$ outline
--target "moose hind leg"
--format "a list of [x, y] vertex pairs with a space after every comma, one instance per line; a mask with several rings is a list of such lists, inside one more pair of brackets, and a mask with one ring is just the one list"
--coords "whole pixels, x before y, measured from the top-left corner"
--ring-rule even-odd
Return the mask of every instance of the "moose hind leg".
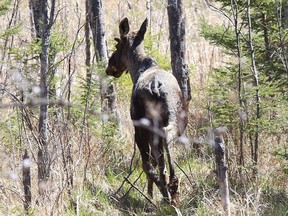
[[[147, 175], [148, 183], [148, 193], [151, 198], [153, 198], [153, 180], [148, 176]], [[152, 153], [150, 151], [150, 162], [154, 169], [155, 169], [155, 168], [157, 165], [157, 163]]]
[[159, 138], [159, 142], [155, 143], [154, 141], [151, 145], [152, 152], [154, 157], [155, 158], [159, 169], [160, 181], [160, 188], [159, 186], [160, 191], [162, 194], [165, 202], [169, 202], [170, 200], [170, 196], [168, 190], [168, 181], [169, 181], [165, 164], [163, 147], [162, 138]]
[[148, 193], [152, 198], [153, 194], [153, 182], [158, 186], [156, 187], [160, 187], [160, 180], [158, 175], [155, 170], [150, 161], [150, 154], [149, 139], [149, 135], [148, 131], [142, 128], [136, 127], [135, 128], [135, 140], [140, 151], [141, 156], [142, 160], [142, 165], [143, 169], [147, 176], [148, 182]]
[[170, 174], [168, 188], [169, 192], [171, 196], [171, 199], [172, 205], [177, 206], [179, 203], [179, 198], [178, 187], [179, 181], [176, 175], [175, 174], [174, 166], [173, 166], [170, 153], [169, 150], [168, 144], [166, 143], [164, 143], [168, 162], [169, 166], [169, 170]]

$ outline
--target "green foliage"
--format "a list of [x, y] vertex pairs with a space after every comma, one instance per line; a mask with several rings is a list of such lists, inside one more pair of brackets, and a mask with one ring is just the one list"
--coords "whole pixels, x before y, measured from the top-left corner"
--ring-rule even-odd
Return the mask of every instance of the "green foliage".
[[20, 32], [22, 24], [21, 26], [21, 24], [17, 24], [17, 25], [11, 27], [1, 32], [0, 33], [0, 39], [4, 39], [9, 37], [10, 36], [18, 34]]
[[[101, 107], [101, 103], [99, 103], [99, 97], [96, 96], [99, 95], [100, 97], [100, 89], [99, 87], [100, 83], [100, 79], [98, 75], [94, 73], [94, 75], [92, 72], [92, 76], [83, 78], [84, 77], [78, 77], [80, 82], [80, 92], [81, 92], [79, 100], [82, 105], [85, 106], [87, 102], [88, 104], [88, 109], [98, 110], [96, 109], [100, 107]], [[106, 69], [102, 66], [98, 66], [89, 70], [93, 71], [97, 70], [97, 73], [104, 73], [102, 72]]]
[[[287, 12], [288, 1], [251, 1], [252, 39], [254, 50], [255, 61], [259, 82], [256, 86], [255, 77], [252, 70], [251, 51], [249, 45], [247, 7], [247, 1], [237, 1], [237, 5], [228, 0], [218, 0], [222, 5], [221, 11], [230, 19], [228, 24], [220, 25], [213, 25], [209, 24], [203, 19], [200, 24], [201, 31], [201, 35], [212, 43], [221, 47], [226, 54], [230, 56], [229, 61], [222, 67], [213, 70], [208, 88], [209, 102], [207, 108], [211, 118], [213, 127], [225, 126], [231, 129], [233, 139], [240, 140], [240, 133], [242, 133], [244, 151], [249, 152], [256, 142], [255, 137], [260, 137], [258, 146], [267, 145], [265, 138], [277, 136], [287, 136], [288, 132], [287, 117], [288, 110], [287, 101], [287, 91], [288, 69], [287, 64], [288, 54], [287, 49], [284, 45], [288, 42], [287, 19], [283, 14]], [[259, 92], [260, 98], [260, 108], [259, 119], [257, 116], [257, 106], [256, 93]], [[236, 9], [238, 12], [237, 28], [234, 26]], [[245, 161], [246, 166], [252, 161]], [[282, 170], [286, 170], [285, 166]]]
[[[282, 52], [279, 46], [281, 42], [279, 38], [279, 32], [278, 19], [283, 19], [277, 17], [276, 9], [276, 3], [273, 1], [253, 1], [251, 5], [251, 14], [253, 22], [252, 30], [253, 32], [253, 42], [255, 49], [255, 58], [256, 66], [260, 74], [260, 95], [265, 97], [266, 99], [277, 96], [284, 97], [278, 93], [286, 89], [285, 85], [287, 78], [287, 71], [281, 59], [287, 58], [287, 54]], [[248, 87], [254, 84], [253, 83], [252, 75], [249, 67], [245, 66], [250, 64], [250, 53], [248, 45], [248, 37], [244, 30], [240, 29], [241, 26], [247, 27], [246, 1], [237, 1], [238, 10], [243, 20], [238, 20], [239, 24], [238, 28], [240, 40], [239, 48], [237, 47], [237, 43], [234, 26], [214, 25], [210, 25], [203, 20], [200, 25], [202, 36], [213, 43], [222, 46], [227, 54], [231, 54], [237, 57], [237, 49], [240, 49], [242, 56], [241, 60], [242, 64], [241, 78], [246, 86], [241, 86], [244, 90], [242, 100], [249, 102], [253, 98], [250, 94], [255, 94], [255, 89]], [[229, 68], [214, 70], [217, 75], [213, 75], [212, 86], [209, 87], [212, 94], [219, 95], [215, 100], [224, 101], [226, 100], [222, 97], [227, 97], [227, 91], [237, 91], [238, 86], [237, 85], [239, 77], [238, 71], [238, 62], [235, 63], [229, 62]], [[233, 18], [231, 10], [231, 2], [229, 1], [222, 0], [220, 1], [224, 6], [224, 12]], [[268, 35], [270, 42], [268, 50], [264, 44], [264, 28], [268, 28]], [[287, 34], [286, 31], [288, 30], [281, 25], [283, 41], [286, 41]], [[267, 61], [266, 52], [271, 54], [271, 59]], [[263, 13], [267, 17], [264, 24]], [[282, 11], [284, 7], [284, 3], [282, 3]], [[233, 105], [230, 109], [234, 109]], [[273, 56], [271, 53], [275, 52]], [[268, 102], [269, 100], [264, 101]]]
[[[4, 26], [1, 28], [0, 26], [0, 39], [6, 39], [10, 37], [11, 36], [16, 35], [20, 32], [21, 28], [21, 24], [17, 24], [9, 26], [8, 26], [4, 28]], [[0, 2], [0, 17], [5, 15], [9, 12], [12, 1], [10, 0], [4, 0]], [[2, 42], [0, 45], [0, 48], [3, 48]]]
[[226, 27], [222, 25], [211, 25], [207, 23], [203, 18], [200, 24], [201, 32], [201, 36], [210, 41], [214, 44], [217, 45], [222, 46], [227, 49], [223, 50], [231, 54], [236, 53], [237, 45], [234, 30], [230, 27]]
[[265, 196], [264, 196], [267, 201], [269, 207], [263, 209], [263, 214], [261, 214], [265, 216], [274, 215], [287, 215], [288, 211], [288, 198], [286, 193], [274, 191], [272, 190], [265, 194]]
[[0, 127], [1, 129], [0, 134], [2, 145], [8, 150], [12, 150], [12, 148], [16, 148], [16, 150], [17, 150], [21, 143], [21, 139], [19, 129], [21, 128], [19, 128], [22, 123], [21, 122], [21, 115], [18, 110], [15, 112], [8, 115], [10, 116], [5, 116], [5, 120], [0, 121]]
[[171, 70], [170, 57], [170, 53], [169, 53], [166, 55], [160, 54], [158, 49], [160, 45], [162, 42], [163, 41], [159, 40], [159, 37], [161, 37], [161, 32], [157, 33], [159, 34], [151, 35], [147, 33], [146, 32], [144, 43], [145, 49], [148, 55], [151, 55], [156, 61], [159, 65], [161, 67], [166, 70]]
[[0, 16], [5, 15], [8, 11], [10, 7], [11, 3], [12, 5], [12, 0], [2, 0], [0, 3]]
[[[252, 30], [253, 42], [255, 49], [256, 67], [271, 80], [287, 80], [288, 69], [283, 60], [288, 57], [285, 45], [288, 39], [288, 31], [287, 27], [288, 21], [284, 14], [286, 13], [287, 9], [288, 1], [276, 1], [268, 0], [262, 1], [251, 1], [251, 10]], [[233, 24], [229, 27], [221, 26], [212, 26], [204, 23], [205, 21], [201, 23], [202, 35], [209, 40], [211, 40], [215, 43], [222, 46], [235, 53], [235, 46], [237, 46], [235, 36], [232, 32], [235, 31]], [[247, 57], [249, 56], [248, 37], [245, 28], [247, 29], [247, 12], [246, 14], [247, 1], [242, 0], [237, 2], [237, 6], [234, 5], [234, 9], [237, 7], [239, 12], [238, 29], [241, 33], [240, 37], [242, 54]], [[217, 0], [224, 5], [225, 13], [233, 20], [231, 8], [231, 1], [223, 0]], [[233, 41], [230, 36], [235, 39]]]
[[90, 183], [83, 189], [74, 192], [74, 199], [77, 200], [77, 207], [78, 209], [76, 213], [74, 207], [75, 206], [70, 206], [70, 207], [67, 211], [68, 215], [92, 216], [95, 215], [106, 215], [107, 212], [109, 212], [109, 201], [107, 193], [105, 192], [103, 188], [101, 188], [101, 185], [95, 185], [91, 183]]
[[212, 123], [214, 127], [225, 126], [231, 126], [237, 124], [239, 121], [239, 117], [238, 113], [239, 109], [239, 104], [237, 98], [237, 86], [235, 82], [237, 78], [236, 75], [237, 73], [233, 67], [222, 68], [216, 69], [214, 73], [212, 74], [213, 82], [210, 83], [208, 91], [211, 101], [208, 108], [212, 115]]

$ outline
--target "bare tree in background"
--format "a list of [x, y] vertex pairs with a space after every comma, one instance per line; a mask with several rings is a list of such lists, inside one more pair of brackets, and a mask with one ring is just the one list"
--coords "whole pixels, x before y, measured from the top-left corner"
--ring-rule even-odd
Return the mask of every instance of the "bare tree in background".
[[[243, 117], [241, 116], [243, 112], [247, 112], [245, 109], [245, 105], [243, 97], [244, 91], [243, 79], [243, 75], [242, 68], [243, 68], [242, 63], [242, 53], [240, 41], [241, 39], [241, 23], [239, 23], [239, 10], [238, 5], [236, 1], [232, 1], [234, 2], [231, 2], [231, 7], [232, 17], [231, 21], [233, 24], [237, 49], [237, 55], [236, 55], [238, 62], [238, 91], [239, 107], [241, 111], [242, 112], [239, 112], [240, 116], [239, 117], [239, 140], [237, 137], [235, 141], [237, 144], [239, 141], [239, 165], [244, 166], [245, 163], [244, 158], [244, 131], [245, 123]], [[241, 174], [241, 169], [239, 169], [239, 170]]]
[[[258, 71], [256, 67], [255, 56], [255, 52], [253, 44], [252, 31], [251, 17], [250, 10], [250, 0], [247, 0], [247, 9], [248, 29], [248, 33], [249, 39], [248, 43], [250, 51], [251, 63], [251, 70], [253, 74], [254, 79], [255, 91], [256, 111], [256, 115], [255, 134], [254, 142], [253, 161], [253, 165], [257, 166], [258, 162], [259, 135], [260, 131], [259, 127], [260, 127], [260, 101], [259, 82], [259, 78]], [[255, 173], [258, 170], [254, 170]]]
[[91, 48], [90, 33], [90, 29], [89, 25], [90, 19], [90, 11], [89, 7], [90, 3], [88, 3], [92, 0], [86, 0], [85, 3], [85, 8], [86, 12], [85, 19], [85, 55], [86, 75], [86, 79], [88, 86], [91, 81], [92, 77], [91, 76]]
[[[99, 67], [106, 67], [108, 60], [108, 56], [106, 40], [105, 36], [104, 21], [102, 4], [101, 0], [89, 0], [90, 27], [92, 31], [93, 37], [93, 42], [95, 51], [96, 59]], [[104, 124], [107, 120], [116, 121], [117, 117], [116, 94], [112, 83], [108, 83], [101, 73], [100, 82], [100, 87], [102, 107], [102, 121]]]
[[178, 82], [185, 100], [187, 104], [191, 99], [191, 91], [188, 65], [185, 62], [185, 54], [186, 50], [185, 39], [185, 18], [183, 14], [183, 5], [182, 0], [168, 0], [168, 6], [167, 6], [169, 25], [170, 45], [171, 57], [171, 61], [173, 74], [176, 78]]
[[50, 11], [48, 13], [48, 0], [31, 0], [30, 5], [32, 9], [35, 27], [36, 35], [37, 40], [41, 41], [40, 68], [40, 87], [41, 91], [40, 96], [41, 101], [38, 128], [39, 135], [38, 150], [38, 185], [39, 193], [42, 195], [46, 188], [45, 184], [49, 177], [50, 173], [50, 163], [48, 147], [48, 131], [47, 127], [48, 123], [48, 89], [48, 80], [49, 60], [48, 62], [51, 29], [53, 25], [54, 20], [55, 4], [55, 0], [52, 0], [49, 6]]

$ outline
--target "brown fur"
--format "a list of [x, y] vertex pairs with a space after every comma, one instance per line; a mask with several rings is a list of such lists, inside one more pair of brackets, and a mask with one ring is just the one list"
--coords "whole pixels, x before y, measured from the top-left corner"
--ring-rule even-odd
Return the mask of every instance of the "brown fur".
[[[178, 198], [178, 179], [175, 174], [169, 151], [169, 144], [184, 132], [187, 124], [187, 112], [180, 88], [175, 78], [172, 74], [161, 69], [151, 57], [145, 55], [143, 43], [142, 44], [147, 27], [147, 18], [142, 24], [138, 32], [131, 32], [127, 18], [124, 18], [119, 25], [120, 38], [114, 38], [117, 41], [116, 50], [110, 58], [106, 72], [109, 76], [120, 77], [125, 70], [129, 71], [133, 83], [133, 87], [130, 110], [132, 120], [139, 121], [144, 118], [148, 120], [150, 124], [148, 130], [146, 126], [142, 125], [135, 126], [135, 140], [140, 151], [142, 159], [143, 168], [148, 178], [148, 191], [149, 195], [153, 196], [153, 183], [156, 184], [166, 201], [172, 201], [172, 204], [176, 205]], [[166, 151], [167, 160], [169, 165], [170, 176], [168, 177], [165, 165], [164, 151]], [[157, 165], [159, 169], [159, 176], [154, 169]], [[153, 132], [154, 128], [157, 132], [161, 131], [163, 135]]]

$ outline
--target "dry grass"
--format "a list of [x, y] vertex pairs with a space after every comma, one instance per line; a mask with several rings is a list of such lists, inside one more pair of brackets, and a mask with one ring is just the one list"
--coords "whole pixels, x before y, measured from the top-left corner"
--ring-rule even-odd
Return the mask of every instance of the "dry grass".
[[[28, 108], [32, 131], [22, 121], [20, 108], [9, 108], [1, 109], [0, 154], [0, 215], [24, 215], [23, 202], [22, 169], [22, 157], [24, 149], [28, 149], [31, 161], [32, 203], [30, 215], [151, 215], [176, 214], [170, 207], [161, 207], [161, 197], [157, 189], [155, 197], [152, 201], [161, 208], [156, 209], [138, 192], [132, 189], [128, 194], [130, 186], [126, 183], [116, 195], [114, 194], [124, 180], [124, 176], [128, 175], [134, 147], [133, 138], [133, 129], [129, 114], [129, 106], [131, 86], [128, 75], [115, 82], [118, 93], [118, 107], [120, 119], [120, 129], [108, 128], [102, 129], [99, 115], [88, 115], [88, 124], [83, 124], [83, 107], [80, 103], [78, 94], [81, 78], [85, 77], [84, 43], [80, 43], [72, 58], [72, 67], [75, 71], [72, 88], [73, 94], [74, 114], [69, 123], [66, 118], [67, 107], [52, 107], [60, 112], [57, 118], [51, 114], [49, 125], [49, 135], [52, 165], [51, 166], [51, 177], [45, 186], [47, 195], [44, 201], [38, 195], [37, 168], [37, 143], [34, 138], [37, 134], [38, 107]], [[267, 215], [275, 212], [283, 215], [288, 205], [287, 190], [287, 175], [283, 171], [283, 167], [287, 165], [287, 161], [272, 154], [276, 140], [262, 138], [260, 149], [259, 177], [255, 180], [250, 176], [251, 170], [244, 170], [241, 177], [237, 172], [237, 151], [232, 138], [237, 132], [230, 131], [228, 135], [229, 163], [229, 171], [231, 187], [231, 203], [233, 215]], [[187, 29], [187, 61], [191, 68], [191, 82], [193, 94], [189, 109], [190, 120], [187, 135], [192, 138], [198, 138], [204, 134], [198, 130], [208, 122], [205, 108], [207, 104], [207, 94], [204, 90], [209, 79], [209, 71], [213, 68], [221, 65], [226, 57], [219, 48], [211, 45], [199, 36], [199, 21], [204, 17], [211, 23], [222, 21], [218, 14], [212, 13], [202, 0], [196, 1], [185, 1]], [[183, 215], [221, 215], [221, 208], [218, 191], [213, 171], [213, 155], [211, 149], [207, 146], [200, 146], [198, 153], [191, 146], [173, 145], [173, 156], [184, 172], [177, 168], [177, 174], [180, 178], [181, 204], [179, 208]], [[126, 16], [130, 18], [133, 27], [137, 28], [147, 15], [145, 1], [135, 0], [103, 0], [107, 39], [109, 43], [118, 32], [118, 23], [120, 19]], [[85, 16], [85, 0], [70, 1], [63, 0], [58, 2], [60, 11], [58, 19], [64, 23], [60, 25], [60, 29], [68, 34], [69, 41], [73, 43], [77, 31], [84, 22]], [[164, 56], [169, 54], [168, 28], [166, 6], [166, 1], [152, 1], [151, 14], [151, 34], [157, 34], [158, 46], [159, 53]], [[33, 86], [38, 84], [38, 71], [34, 68], [26, 68], [22, 61], [18, 60], [4, 65], [1, 76], [1, 83], [8, 92], [15, 94], [25, 86], [17, 85], [13, 82], [10, 67], [15, 68], [23, 73], [23, 77]], [[20, 8], [20, 15], [23, 28], [19, 35], [14, 38], [14, 47], [25, 47], [25, 41], [31, 41], [28, 1], [21, 1]], [[129, 179], [146, 194], [146, 179], [144, 175], [136, 181], [141, 172], [141, 163], [137, 150], [132, 166], [133, 172]], [[69, 198], [65, 163], [66, 159], [67, 139], [72, 147], [73, 164], [71, 171], [74, 177], [74, 184]], [[67, 82], [67, 64], [65, 60], [59, 69], [59, 76], [63, 87]], [[8, 93], [2, 93], [2, 103], [13, 102]], [[84, 36], [84, 28], [77, 37], [81, 41]], [[249, 157], [249, 145], [245, 148], [247, 161]], [[10, 20], [8, 15], [0, 23], [5, 24]], [[59, 53], [59, 59], [63, 58], [67, 53]], [[284, 139], [278, 146], [283, 148]], [[84, 174], [87, 178], [84, 184]], [[131, 8], [127, 5], [131, 2]]]

